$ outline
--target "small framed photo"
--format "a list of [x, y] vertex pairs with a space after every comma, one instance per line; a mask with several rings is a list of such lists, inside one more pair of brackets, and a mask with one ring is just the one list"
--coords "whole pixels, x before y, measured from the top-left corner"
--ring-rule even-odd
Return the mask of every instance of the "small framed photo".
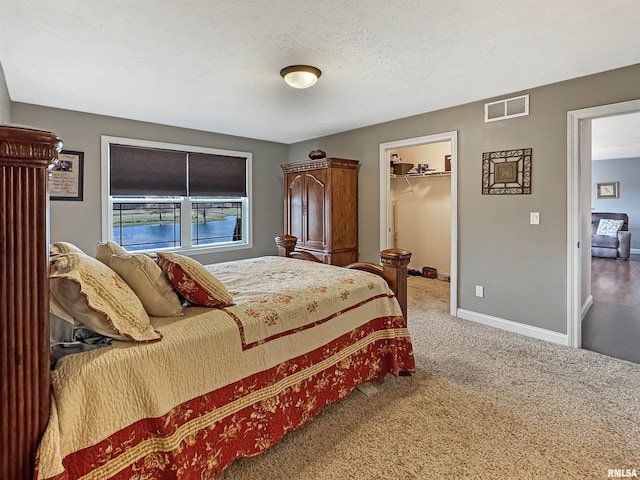
[[49, 186], [50, 200], [83, 201], [83, 167], [84, 153], [76, 151], [68, 151], [64, 150], [59, 153], [57, 161], [55, 161], [50, 170]]
[[604, 182], [596, 184], [596, 197], [600, 199], [609, 198], [619, 198], [619, 182]]

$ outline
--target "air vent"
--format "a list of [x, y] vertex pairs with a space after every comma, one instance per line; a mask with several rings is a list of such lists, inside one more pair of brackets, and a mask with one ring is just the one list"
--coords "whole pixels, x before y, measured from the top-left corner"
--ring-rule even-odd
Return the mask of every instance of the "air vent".
[[522, 116], [529, 115], [529, 94], [518, 97], [515, 97], [485, 104], [485, 122], [489, 122]]

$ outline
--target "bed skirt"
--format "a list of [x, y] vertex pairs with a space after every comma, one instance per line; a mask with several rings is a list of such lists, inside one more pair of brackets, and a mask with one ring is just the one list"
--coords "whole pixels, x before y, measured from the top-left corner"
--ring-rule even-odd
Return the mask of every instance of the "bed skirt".
[[311, 352], [179, 405], [162, 417], [143, 419], [119, 431], [93, 446], [73, 453], [63, 459], [65, 471], [51, 479], [212, 479], [234, 460], [257, 455], [276, 443], [288, 432], [307, 424], [326, 406], [343, 398], [359, 384], [381, 378], [387, 374], [408, 375], [415, 371], [411, 343], [404, 318], [398, 316], [375, 319]]

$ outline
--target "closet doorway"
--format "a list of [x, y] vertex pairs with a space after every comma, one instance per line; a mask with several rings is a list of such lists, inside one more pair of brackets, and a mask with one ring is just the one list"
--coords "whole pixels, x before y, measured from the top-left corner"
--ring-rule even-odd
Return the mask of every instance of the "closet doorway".
[[[450, 315], [456, 315], [457, 309], [457, 132], [453, 131], [380, 144], [380, 249], [396, 247], [406, 248], [413, 253], [409, 269], [422, 272], [423, 267], [436, 268], [440, 280], [450, 280]], [[392, 172], [392, 162], [413, 164], [413, 169], [406, 173], [399, 168]]]

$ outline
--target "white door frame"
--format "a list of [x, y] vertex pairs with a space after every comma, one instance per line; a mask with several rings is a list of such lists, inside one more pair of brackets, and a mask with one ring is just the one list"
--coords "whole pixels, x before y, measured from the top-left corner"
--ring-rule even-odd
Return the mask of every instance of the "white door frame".
[[640, 111], [640, 100], [634, 100], [625, 102], [569, 111], [567, 115], [567, 238], [567, 336], [569, 345], [577, 348], [581, 348], [581, 325], [583, 310], [581, 303], [581, 282], [582, 270], [580, 258], [581, 226], [580, 222], [581, 212], [581, 151], [580, 125], [582, 121], [598, 118]]
[[390, 150], [395, 149], [420, 145], [449, 141], [451, 145], [451, 231], [450, 286], [450, 314], [455, 316], [457, 312], [457, 275], [458, 271], [457, 224], [457, 203], [458, 199], [457, 186], [457, 131], [451, 131], [442, 133], [384, 143], [380, 144], [380, 250], [389, 248], [388, 233], [390, 228], [391, 206], [389, 199], [390, 187], [390, 177], [389, 172]]

